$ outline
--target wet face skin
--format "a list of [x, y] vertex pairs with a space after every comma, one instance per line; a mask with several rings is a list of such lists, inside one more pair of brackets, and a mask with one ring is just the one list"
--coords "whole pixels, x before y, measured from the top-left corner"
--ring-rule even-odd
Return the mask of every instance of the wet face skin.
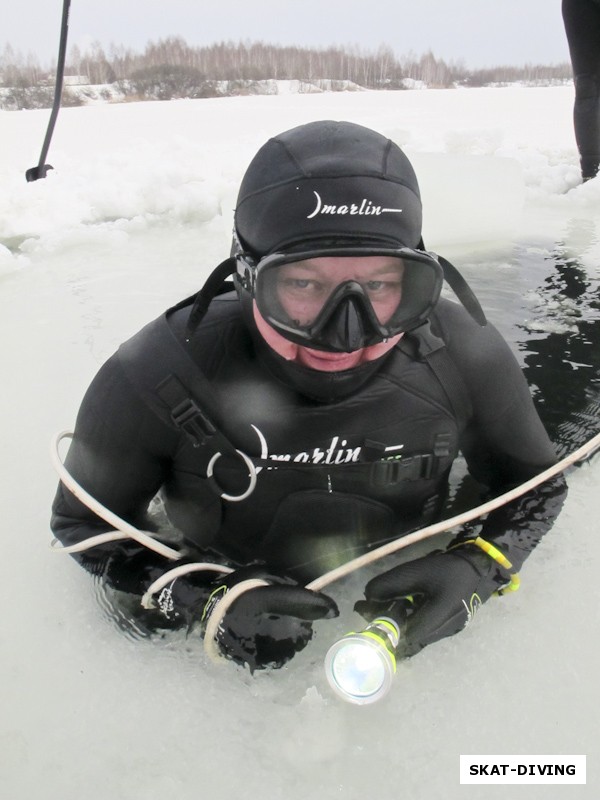
[[[403, 266], [401, 259], [385, 256], [349, 257], [318, 257], [278, 267], [277, 292], [279, 301], [290, 318], [296, 320], [300, 326], [313, 322], [335, 288], [346, 281], [355, 281], [360, 283], [367, 295], [380, 322], [385, 324], [397, 308], [401, 298]], [[382, 356], [396, 344], [403, 334], [399, 334], [386, 341], [348, 353], [337, 353], [317, 350], [294, 344], [283, 337], [264, 320], [254, 304], [254, 315], [257, 326], [262, 336], [273, 350], [283, 357], [314, 369], [324, 371], [342, 371]]]

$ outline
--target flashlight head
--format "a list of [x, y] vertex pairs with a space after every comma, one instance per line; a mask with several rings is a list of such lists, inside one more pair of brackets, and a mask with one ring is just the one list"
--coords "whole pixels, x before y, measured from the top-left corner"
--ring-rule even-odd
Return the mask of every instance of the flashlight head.
[[399, 628], [396, 622], [388, 618], [377, 618], [362, 632], [348, 634], [332, 645], [325, 658], [325, 670], [328, 681], [335, 693], [348, 702], [360, 705], [367, 704], [377, 701], [389, 691], [396, 669], [395, 649], [399, 640]]

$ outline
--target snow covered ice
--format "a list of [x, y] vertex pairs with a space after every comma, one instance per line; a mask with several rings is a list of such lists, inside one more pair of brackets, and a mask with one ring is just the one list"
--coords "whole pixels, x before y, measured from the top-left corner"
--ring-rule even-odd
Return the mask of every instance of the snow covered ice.
[[[426, 246], [453, 259], [477, 291], [488, 313], [526, 364], [529, 346], [551, 335], [575, 338], [589, 316], [597, 315], [600, 250], [600, 178], [580, 186], [571, 118], [573, 87], [554, 87], [292, 95], [96, 106], [61, 110], [48, 160], [55, 168], [45, 180], [27, 185], [24, 171], [36, 164], [49, 112], [0, 112], [0, 307], [2, 379], [3, 531], [1, 643], [0, 789], [6, 798], [117, 800], [258, 797], [274, 800], [397, 798], [454, 800], [464, 795], [457, 779], [460, 753], [588, 754], [588, 793], [598, 788], [600, 647], [598, 641], [600, 539], [598, 535], [600, 458], [569, 474], [570, 495], [558, 523], [525, 565], [518, 594], [488, 603], [465, 632], [431, 647], [401, 666], [392, 691], [382, 703], [366, 708], [347, 707], [329, 693], [321, 663], [330, 642], [358, 624], [351, 608], [375, 566], [329, 587], [343, 613], [336, 622], [316, 623], [317, 639], [282, 671], [254, 676], [234, 666], [207, 664], [200, 642], [182, 635], [148, 642], [121, 630], [111, 619], [91, 578], [67, 557], [50, 552], [49, 509], [56, 483], [47, 450], [53, 432], [72, 427], [81, 397], [93, 375], [118, 344], [169, 305], [197, 290], [211, 269], [228, 253], [234, 200], [241, 175], [257, 148], [272, 134], [317, 118], [347, 119], [373, 127], [397, 141], [413, 161], [423, 190]], [[574, 264], [588, 290], [575, 300], [552, 290], [557, 259]], [[532, 800], [548, 796], [545, 787], [511, 787], [511, 795]], [[556, 798], [583, 796], [584, 787], [554, 787]], [[479, 786], [477, 798], [495, 797], [494, 790]]]

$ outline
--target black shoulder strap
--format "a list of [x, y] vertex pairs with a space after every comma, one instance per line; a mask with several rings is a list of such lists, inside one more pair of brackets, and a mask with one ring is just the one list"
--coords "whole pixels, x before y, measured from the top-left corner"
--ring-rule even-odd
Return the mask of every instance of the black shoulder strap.
[[[147, 405], [166, 423], [183, 431], [196, 447], [207, 445], [216, 452], [227, 453], [235, 452], [236, 448], [221, 431], [217, 401], [209, 381], [176, 337], [169, 324], [166, 313], [146, 326], [137, 334], [120, 346], [118, 356], [125, 373]], [[171, 311], [190, 304], [192, 297], [175, 306]]]
[[484, 312], [476, 296], [464, 278], [452, 263], [446, 259], [438, 255], [437, 257], [443, 271], [444, 277], [446, 281], [452, 289], [457, 297], [473, 319], [482, 327], [487, 326], [487, 320]]
[[428, 321], [406, 334], [399, 342], [399, 347], [403, 349], [404, 338], [409, 340], [404, 344], [416, 344], [417, 356], [427, 362], [443, 388], [450, 402], [456, 417], [460, 420], [467, 420], [472, 416], [473, 410], [471, 400], [466, 386], [460, 373], [443, 340], [432, 332], [430, 322]]
[[188, 319], [187, 326], [187, 332], [188, 336], [192, 335], [207, 312], [210, 304], [216, 296], [232, 289], [234, 287], [226, 279], [232, 276], [236, 270], [236, 260], [231, 257], [221, 262], [211, 274], [206, 281], [204, 285], [197, 294]]

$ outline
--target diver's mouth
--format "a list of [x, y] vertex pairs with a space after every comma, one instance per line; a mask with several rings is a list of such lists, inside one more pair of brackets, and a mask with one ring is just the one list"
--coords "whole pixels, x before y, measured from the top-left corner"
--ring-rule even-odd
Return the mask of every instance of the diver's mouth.
[[363, 349], [347, 353], [341, 353], [321, 351], [303, 347], [299, 347], [296, 359], [298, 363], [310, 368], [325, 371], [340, 371], [353, 368], [361, 363]]

